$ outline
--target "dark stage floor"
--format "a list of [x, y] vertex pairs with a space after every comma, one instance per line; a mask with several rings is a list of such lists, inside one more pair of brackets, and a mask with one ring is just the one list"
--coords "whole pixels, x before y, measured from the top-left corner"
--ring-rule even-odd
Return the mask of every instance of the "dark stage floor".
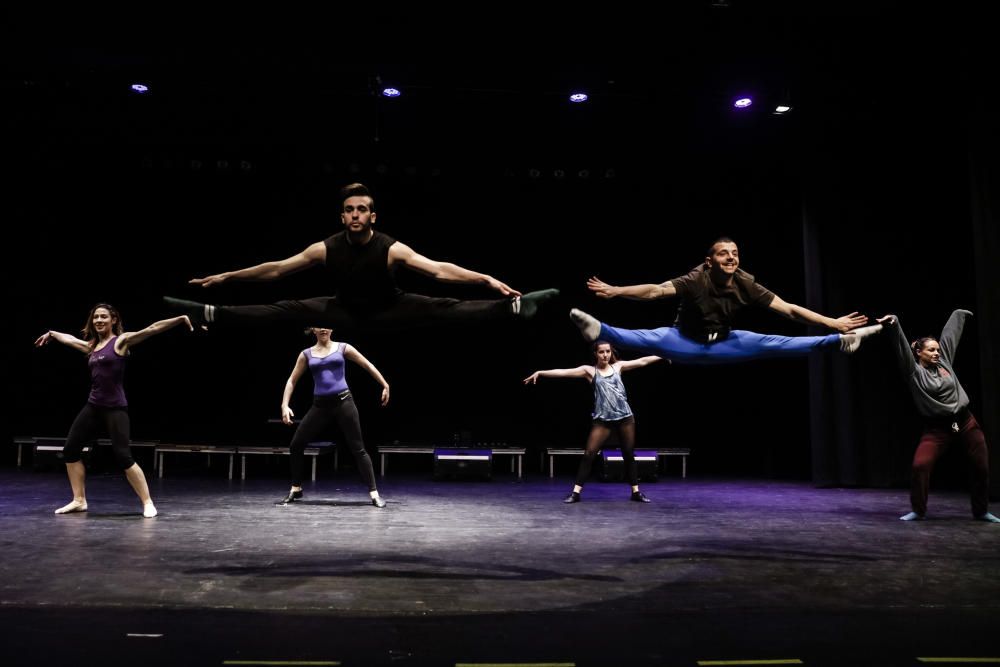
[[927, 658], [1000, 658], [1000, 527], [971, 520], [965, 494], [933, 492], [930, 521], [908, 524], [896, 519], [908, 509], [905, 490], [816, 489], [806, 484], [668, 477], [643, 486], [652, 504], [628, 503], [626, 485], [594, 482], [576, 506], [561, 503], [572, 480], [531, 475], [523, 483], [505, 475], [490, 482], [434, 482], [427, 476], [390, 476], [381, 482], [387, 508], [375, 509], [351, 470], [306, 486], [306, 502], [284, 508], [272, 505], [287, 489], [281, 479], [230, 481], [215, 477], [180, 477], [150, 481], [160, 517], [145, 520], [123, 476], [103, 474], [88, 478], [89, 513], [56, 517], [51, 511], [71, 498], [64, 474], [0, 468], [0, 634], [0, 664], [266, 664], [451, 665], [462, 663], [553, 663], [583, 665], [695, 665], [724, 660], [798, 660], [807, 665], [917, 665]]

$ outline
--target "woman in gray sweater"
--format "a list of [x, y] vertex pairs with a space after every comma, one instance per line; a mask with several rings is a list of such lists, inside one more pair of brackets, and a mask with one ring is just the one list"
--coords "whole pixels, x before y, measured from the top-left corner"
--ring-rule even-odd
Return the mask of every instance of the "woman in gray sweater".
[[925, 519], [930, 475], [935, 463], [946, 451], [952, 441], [961, 441], [972, 464], [971, 502], [973, 515], [976, 519], [996, 523], [1000, 520], [988, 511], [989, 475], [988, 453], [983, 431], [969, 409], [969, 399], [952, 366], [966, 319], [973, 314], [967, 310], [954, 310], [939, 338], [925, 337], [908, 342], [895, 314], [877, 319], [879, 323], [897, 329], [892, 344], [900, 367], [908, 384], [917, 409], [923, 419], [923, 432], [912, 462], [911, 503], [912, 511], [899, 518], [905, 521]]

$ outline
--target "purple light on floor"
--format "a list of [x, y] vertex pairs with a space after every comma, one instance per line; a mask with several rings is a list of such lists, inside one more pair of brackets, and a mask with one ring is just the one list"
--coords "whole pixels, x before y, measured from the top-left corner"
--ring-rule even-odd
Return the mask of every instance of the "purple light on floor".
[[744, 109], [750, 107], [753, 103], [751, 97], [744, 97], [737, 99], [734, 103], [734, 107], [738, 109]]
[[130, 89], [135, 92], [140, 94], [145, 93], [149, 91], [149, 87], [143, 84], [135, 83], [130, 86]]
[[569, 95], [569, 101], [573, 103], [581, 103], [586, 101], [590, 98], [586, 93], [579, 92]]
[[398, 97], [401, 95], [401, 91], [397, 88], [387, 87], [382, 90], [382, 95], [386, 97]]

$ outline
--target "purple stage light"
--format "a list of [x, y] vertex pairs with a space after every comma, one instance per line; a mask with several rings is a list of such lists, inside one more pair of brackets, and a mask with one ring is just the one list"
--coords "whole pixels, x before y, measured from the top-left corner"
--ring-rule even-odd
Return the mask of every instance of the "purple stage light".
[[382, 90], [382, 95], [386, 97], [398, 97], [401, 95], [401, 91], [399, 89], [391, 87], [387, 87]]
[[750, 97], [744, 97], [737, 99], [734, 103], [734, 107], [738, 109], [745, 109], [751, 106], [753, 102]]
[[145, 93], [149, 91], [149, 87], [143, 84], [139, 83], [135, 83], [130, 86], [130, 89], [135, 92], [140, 94]]
[[581, 103], [587, 101], [589, 97], [586, 93], [579, 92], [569, 95], [569, 101], [575, 103]]

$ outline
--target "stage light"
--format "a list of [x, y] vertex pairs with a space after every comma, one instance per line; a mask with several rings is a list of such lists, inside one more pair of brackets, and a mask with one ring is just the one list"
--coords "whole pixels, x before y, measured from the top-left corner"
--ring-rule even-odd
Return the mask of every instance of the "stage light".
[[149, 90], [149, 86], [139, 83], [135, 83], [130, 86], [131, 90], [136, 93], [141, 94], [147, 93]]
[[745, 109], [750, 107], [754, 103], [750, 97], [741, 97], [734, 102], [733, 106], [738, 109]]
[[577, 92], [569, 95], [569, 101], [573, 103], [579, 103], [586, 102], [589, 98], [588, 94], [581, 92]]
[[787, 105], [777, 105], [774, 111], [774, 115], [783, 115], [791, 111], [792, 107]]
[[386, 97], [392, 98], [401, 96], [401, 92], [399, 89], [392, 87], [387, 87], [383, 89], [381, 94]]

